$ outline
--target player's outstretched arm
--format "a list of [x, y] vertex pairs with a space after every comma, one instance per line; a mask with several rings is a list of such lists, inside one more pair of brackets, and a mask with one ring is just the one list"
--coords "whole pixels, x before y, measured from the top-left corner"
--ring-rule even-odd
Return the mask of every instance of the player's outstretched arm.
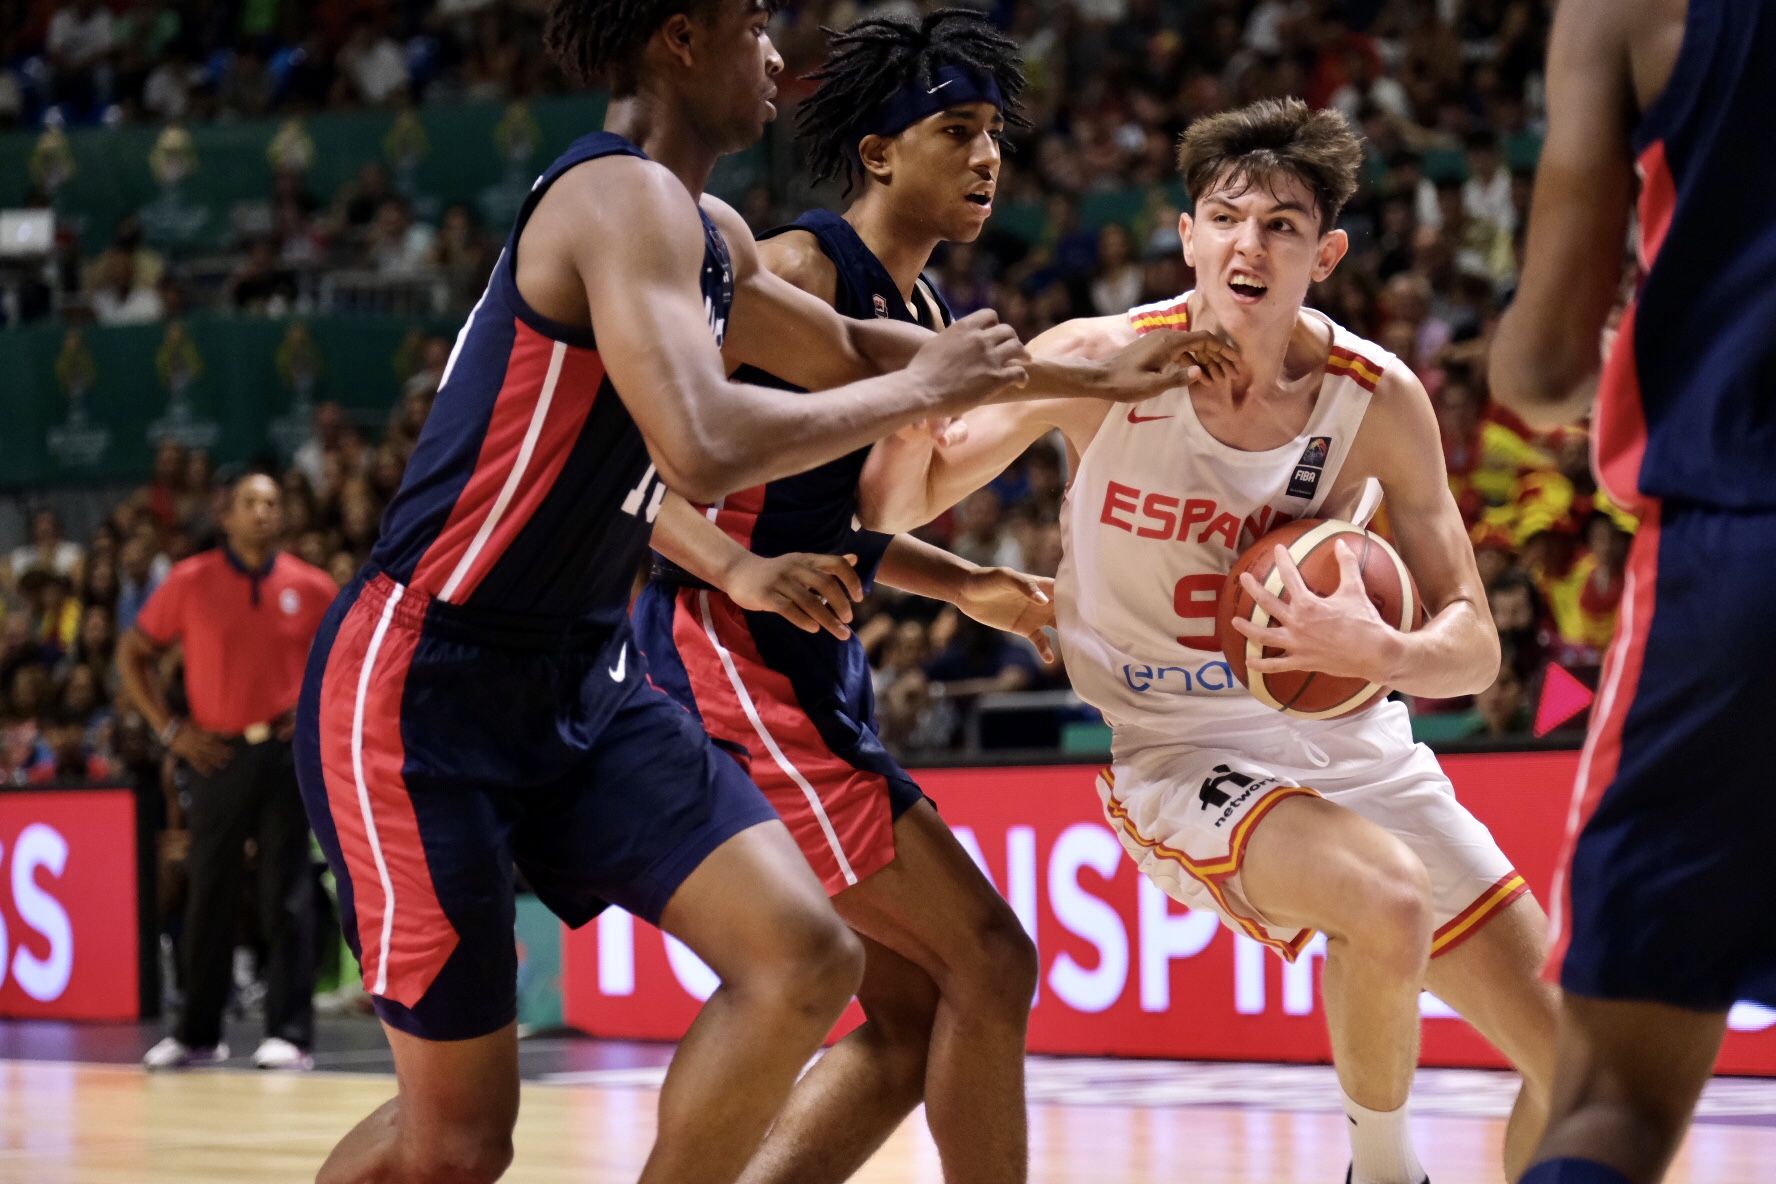
[[[894, 534], [928, 522], [998, 475], [1043, 433], [1060, 426], [1079, 448], [1096, 429], [1110, 405], [1102, 401], [1054, 398], [980, 408], [965, 415], [966, 434], [960, 443], [940, 446], [929, 431], [905, 430], [877, 443], [866, 463], [859, 484], [859, 518], [867, 528]], [[1044, 332], [1030, 343], [1031, 355], [1039, 363], [1097, 363], [1134, 341], [1134, 333], [1122, 316], [1073, 320]]]
[[968, 318], [928, 341], [903, 371], [826, 392], [820, 399], [729, 381], [698, 285], [704, 250], [703, 227], [691, 198], [671, 174], [651, 162], [616, 156], [566, 174], [545, 199], [538, 216], [557, 198], [557, 228], [571, 226], [572, 232], [541, 240], [570, 249], [583, 285], [605, 368], [648, 443], [655, 464], [668, 485], [696, 501], [714, 501], [730, 492], [810, 468], [859, 448], [919, 419], [953, 414], [1023, 380], [1024, 351], [1013, 333], [989, 314]]
[[1556, 12], [1550, 40], [1548, 70], [1549, 125], [1535, 181], [1522, 277], [1515, 299], [1504, 315], [1490, 357], [1492, 396], [1539, 428], [1571, 422], [1588, 411], [1600, 371], [1602, 331], [1617, 295], [1634, 184], [1628, 144], [1634, 101], [1624, 24], [1634, 6], [1611, 0], [1564, 0]]
[[[933, 335], [928, 329], [891, 318], [854, 319], [840, 315], [832, 306], [835, 272], [811, 235], [791, 232], [758, 245], [737, 213], [717, 199], [705, 195], [702, 204], [728, 240], [735, 266], [736, 297], [724, 353], [731, 363], [751, 365], [813, 391], [883, 375], [906, 366]], [[1027, 362], [1027, 382], [1002, 387], [991, 402], [1069, 398], [1139, 401], [1181, 384], [1192, 363], [1218, 354], [1226, 347], [1205, 333], [1153, 337], [1115, 357], [1052, 355]]]
[[1254, 659], [1250, 668], [1265, 672], [1303, 668], [1360, 677], [1418, 696], [1444, 698], [1479, 693], [1495, 680], [1500, 659], [1499, 643], [1468, 536], [1449, 488], [1434, 412], [1422, 385], [1403, 364], [1394, 363], [1384, 375], [1364, 419], [1361, 435], [1345, 465], [1380, 476], [1397, 548], [1419, 588], [1427, 616], [1424, 627], [1404, 635], [1382, 621], [1364, 590], [1353, 549], [1336, 542], [1342, 578], [1336, 593], [1323, 598], [1306, 589], [1286, 551], [1278, 550], [1287, 598], [1274, 597], [1247, 574], [1241, 579], [1272, 614], [1275, 624], [1262, 628], [1242, 619], [1234, 623], [1241, 633], [1282, 650], [1282, 656]]

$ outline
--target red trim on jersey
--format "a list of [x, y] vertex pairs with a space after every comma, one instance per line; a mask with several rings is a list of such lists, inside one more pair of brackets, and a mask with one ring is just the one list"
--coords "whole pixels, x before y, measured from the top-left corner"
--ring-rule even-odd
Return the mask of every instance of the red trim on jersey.
[[750, 550], [757, 521], [763, 510], [767, 488], [765, 484], [732, 493], [725, 498], [717, 512], [715, 522], [721, 529], [742, 546]]
[[1170, 327], [1180, 331], [1188, 331], [1190, 320], [1187, 296], [1163, 308], [1130, 312], [1129, 319], [1132, 327], [1141, 335], [1162, 328]]
[[1650, 268], [1659, 253], [1674, 216], [1677, 197], [1674, 179], [1670, 170], [1663, 140], [1656, 140], [1645, 149], [1637, 160], [1637, 167], [1643, 181], [1638, 212], [1641, 231], [1641, 261], [1644, 268]]
[[364, 785], [377, 838], [373, 849], [358, 788], [353, 742], [362, 670], [393, 584], [384, 575], [367, 587], [341, 624], [324, 673], [319, 724], [321, 765], [331, 815], [352, 889], [363, 979], [366, 990], [374, 990], [382, 964], [383, 930], [390, 903], [383, 891], [375, 852], [379, 850], [393, 890], [394, 916], [388, 943], [388, 966], [384, 996], [410, 1008], [418, 1004], [458, 944], [459, 937], [438, 900], [415, 813], [402, 772], [404, 756], [400, 717], [404, 686], [419, 637], [418, 629], [395, 614], [383, 634], [362, 706], [361, 759]]
[[1344, 347], [1334, 346], [1330, 352], [1327, 365], [1328, 369], [1357, 382], [1359, 386], [1372, 393], [1376, 390], [1385, 369], [1383, 365], [1363, 355]]
[[1602, 487], [1616, 503], [1637, 514], [1642, 511], [1639, 479], [1647, 443], [1647, 428], [1635, 354], [1637, 307], [1631, 303], [1620, 321], [1612, 347], [1604, 365], [1595, 406], [1592, 440], [1593, 466]]
[[[1592, 441], [1594, 468], [1603, 487], [1616, 502], [1634, 512], [1639, 512], [1639, 481], [1647, 440], [1644, 404], [1635, 352], [1637, 301], [1633, 301], [1622, 317], [1601, 377], [1594, 416]], [[1662, 141], [1655, 141], [1644, 150], [1636, 163], [1643, 182], [1639, 205], [1642, 269], [1650, 269], [1662, 247], [1675, 213], [1676, 191]]]
[[[743, 765], [779, 815], [830, 895], [850, 886], [805, 789], [783, 767], [745, 711], [732, 679], [737, 676], [762, 726], [785, 761], [812, 787], [855, 879], [862, 880], [888, 864], [894, 857], [893, 817], [886, 779], [881, 774], [857, 768], [832, 750], [800, 704], [790, 679], [764, 663], [741, 610], [721, 593], [686, 588], [676, 598], [672, 636], [708, 735], [744, 751]], [[704, 627], [700, 600], [706, 594], [714, 633], [735, 667], [731, 676]]]
[[[473, 470], [442, 529], [416, 565], [410, 587], [437, 596], [448, 583], [493, 509], [518, 459], [538, 407], [556, 342], [518, 320], [509, 362]], [[554, 486], [584, 426], [606, 374], [602, 359], [593, 351], [566, 346], [550, 405], [516, 491], [468, 569], [449, 597], [457, 603], [467, 600], [531, 519]]]
[[1596, 711], [1581, 757], [1554, 886], [1554, 932], [1546, 973], [1556, 977], [1571, 937], [1571, 864], [1578, 839], [1616, 775], [1621, 755], [1624, 725], [1636, 695], [1656, 606], [1657, 560], [1660, 536], [1659, 505], [1655, 501], [1646, 511], [1632, 544], [1626, 568], [1630, 585], [1622, 602], [1617, 633], [1607, 653]]

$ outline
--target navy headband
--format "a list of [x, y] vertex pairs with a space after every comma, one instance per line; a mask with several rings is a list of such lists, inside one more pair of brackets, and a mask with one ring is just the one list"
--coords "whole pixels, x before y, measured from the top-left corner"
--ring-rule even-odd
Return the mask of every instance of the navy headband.
[[891, 136], [930, 116], [956, 106], [985, 101], [1003, 112], [1004, 104], [1003, 96], [995, 79], [989, 74], [958, 66], [946, 65], [933, 70], [932, 86], [928, 87], [915, 79], [907, 83], [858, 121], [854, 128], [854, 140], [869, 135]]

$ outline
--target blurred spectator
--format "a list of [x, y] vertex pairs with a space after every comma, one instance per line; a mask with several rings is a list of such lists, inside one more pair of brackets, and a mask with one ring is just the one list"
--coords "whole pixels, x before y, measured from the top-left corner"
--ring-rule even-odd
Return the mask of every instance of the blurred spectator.
[[87, 720], [75, 710], [63, 707], [50, 715], [46, 722], [36, 761], [27, 769], [25, 778], [29, 783], [94, 781], [107, 779], [112, 775], [109, 761], [93, 752], [88, 741]]
[[47, 661], [57, 660], [72, 647], [78, 634], [80, 619], [80, 604], [73, 594], [72, 582], [67, 575], [50, 569], [35, 568], [26, 572], [19, 582], [20, 591], [29, 606], [32, 633]]
[[296, 449], [292, 463], [307, 479], [311, 492], [318, 492], [327, 485], [326, 460], [328, 456], [337, 454], [343, 443], [348, 425], [342, 407], [334, 401], [325, 401], [316, 405], [313, 414], [313, 431], [309, 438]]
[[114, 246], [101, 255], [90, 272], [89, 300], [95, 319], [102, 326], [143, 324], [161, 320], [166, 311], [162, 293], [154, 280], [145, 280], [135, 261], [128, 253]]
[[348, 96], [370, 105], [381, 105], [406, 93], [409, 83], [407, 60], [400, 47], [388, 34], [382, 18], [361, 13], [354, 21], [350, 36], [339, 52], [338, 59], [342, 73], [340, 88]]
[[188, 48], [182, 39], [175, 38], [162, 52], [163, 59], [148, 75], [142, 92], [142, 106], [148, 114], [162, 121], [175, 122], [183, 119], [192, 112], [194, 91], [206, 82], [205, 72], [191, 61]]
[[83, 560], [84, 552], [78, 544], [65, 538], [59, 517], [53, 509], [41, 508], [32, 512], [30, 519], [30, 543], [12, 550], [10, 561], [13, 579], [18, 582], [31, 569], [42, 569], [71, 577]]
[[1110, 223], [1100, 230], [1097, 247], [1097, 274], [1090, 286], [1094, 311], [1099, 315], [1120, 315], [1139, 303], [1143, 285], [1143, 271], [1133, 257], [1130, 233], [1121, 223]]
[[228, 282], [229, 303], [236, 310], [275, 316], [283, 315], [293, 306], [297, 296], [296, 274], [280, 263], [277, 243], [270, 236], [259, 236], [252, 241], [247, 255], [236, 268]]
[[413, 220], [410, 205], [403, 197], [389, 197], [380, 206], [367, 240], [367, 257], [370, 264], [379, 273], [389, 276], [412, 276], [426, 273], [432, 265], [437, 236], [431, 227]]
[[1015, 540], [1001, 533], [1002, 506], [999, 494], [990, 488], [983, 488], [969, 495], [954, 510], [955, 532], [949, 542], [949, 549], [956, 554], [982, 566], [1004, 566], [1018, 568], [1023, 565], [1023, 556], [1018, 553]]
[[121, 567], [115, 619], [116, 629], [121, 632], [132, 627], [138, 614], [159, 583], [159, 578], [155, 570], [155, 554], [151, 540], [140, 534], [134, 534], [124, 542], [120, 551]]
[[1614, 632], [1625, 576], [1625, 566], [1631, 537], [1605, 513], [1595, 513], [1585, 528], [1586, 549], [1565, 577], [1554, 582], [1548, 598], [1557, 636], [1575, 661], [1598, 663]]
[[1437, 735], [1450, 739], [1472, 738], [1504, 741], [1527, 734], [1531, 725], [1531, 706], [1524, 674], [1514, 654], [1506, 646], [1505, 657], [1493, 684], [1474, 697], [1473, 706], [1439, 726]]
[[48, 53], [54, 99], [81, 113], [92, 112], [110, 99], [112, 82], [111, 58], [114, 47], [114, 23], [111, 11], [97, 0], [75, 0], [57, 7], [48, 24], [45, 47]]
[[1546, 663], [1549, 647], [1543, 600], [1535, 582], [1524, 571], [1512, 569], [1492, 584], [1488, 591], [1489, 606], [1503, 646], [1512, 652], [1522, 672], [1538, 668]]
[[443, 275], [450, 288], [453, 306], [466, 307], [473, 304], [485, 286], [493, 263], [493, 248], [469, 207], [459, 203], [447, 208], [431, 251], [430, 265]]

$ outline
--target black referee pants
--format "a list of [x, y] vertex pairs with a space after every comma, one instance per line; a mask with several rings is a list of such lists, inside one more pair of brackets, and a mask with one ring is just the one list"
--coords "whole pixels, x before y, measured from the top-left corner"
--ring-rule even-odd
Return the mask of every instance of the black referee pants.
[[313, 1041], [314, 916], [309, 858], [309, 829], [296, 778], [291, 744], [272, 740], [253, 746], [238, 738], [230, 743], [233, 759], [215, 775], [206, 777], [187, 767], [188, 895], [184, 932], [186, 1002], [174, 1034], [187, 1046], [198, 1048], [219, 1044], [230, 984], [245, 867], [244, 843], [251, 837], [257, 846], [256, 895], [260, 931], [267, 950], [265, 1016], [267, 1037], [281, 1037], [307, 1050]]

